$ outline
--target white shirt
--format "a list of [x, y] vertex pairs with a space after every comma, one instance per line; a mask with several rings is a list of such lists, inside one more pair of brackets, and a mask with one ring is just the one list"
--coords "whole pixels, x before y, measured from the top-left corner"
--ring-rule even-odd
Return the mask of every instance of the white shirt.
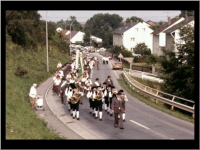
[[90, 80], [86, 80], [85, 83], [88, 87], [90, 84], [92, 84], [92, 81]]
[[37, 94], [37, 91], [35, 87], [33, 86], [32, 86], [29, 93], [29, 96], [33, 98], [36, 98]]
[[63, 71], [59, 71], [59, 75], [61, 79], [64, 75]]
[[54, 81], [55, 85], [59, 85], [61, 82], [61, 80], [59, 79], [55, 79]]
[[63, 64], [59, 63], [57, 64], [57, 68], [60, 67], [62, 67], [62, 65]]
[[110, 59], [107, 57], [105, 57], [105, 60], [108, 61]]

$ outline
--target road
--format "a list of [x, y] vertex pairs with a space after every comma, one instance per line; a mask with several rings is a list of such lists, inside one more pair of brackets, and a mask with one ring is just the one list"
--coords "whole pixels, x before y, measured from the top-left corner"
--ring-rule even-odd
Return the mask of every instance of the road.
[[[52, 84], [51, 77], [48, 82], [50, 88], [46, 93], [46, 100], [47, 104], [53, 113], [57, 118], [57, 124], [60, 124], [60, 126], [63, 126], [63, 131], [62, 135], [70, 139], [152, 139], [166, 139], [170, 140], [179, 139], [194, 139], [194, 124], [187, 122], [164, 113], [151, 107], [147, 105], [135, 98], [130, 95], [125, 91], [127, 96], [129, 100], [126, 104], [126, 122], [124, 122], [124, 129], [114, 128], [114, 117], [107, 114], [103, 110], [103, 114], [102, 121], [95, 119], [89, 112], [89, 104], [88, 100], [84, 95], [83, 100], [83, 105], [80, 105], [79, 109], [80, 113], [80, 120], [72, 119], [68, 110], [67, 105], [61, 104], [60, 98], [53, 94], [50, 85]], [[98, 53], [93, 53], [89, 56], [96, 56], [100, 61], [100, 70], [96, 70], [94, 67], [94, 73], [92, 78], [93, 82], [96, 78], [99, 78], [100, 82], [103, 83], [109, 74], [112, 79], [117, 90], [120, 90], [121, 88], [117, 81], [118, 76], [117, 71], [111, 70], [111, 63], [103, 65], [101, 57]], [[58, 132], [62, 132], [62, 129], [57, 129], [56, 123], [50, 123]], [[45, 111], [37, 113], [41, 116], [41, 114], [45, 115]], [[70, 133], [66, 133], [66, 130], [71, 130]], [[75, 134], [71, 138], [72, 134]]]

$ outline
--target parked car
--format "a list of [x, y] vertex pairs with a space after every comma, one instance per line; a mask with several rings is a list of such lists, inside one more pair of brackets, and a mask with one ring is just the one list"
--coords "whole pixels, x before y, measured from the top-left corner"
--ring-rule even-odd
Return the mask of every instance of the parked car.
[[106, 48], [102, 47], [101, 49], [100, 47], [100, 51], [106, 51]]
[[115, 69], [123, 69], [123, 65], [122, 62], [116, 62], [112, 63], [112, 67], [113, 71]]
[[107, 58], [112, 59], [112, 54], [107, 54], [106, 57], [109, 57]]

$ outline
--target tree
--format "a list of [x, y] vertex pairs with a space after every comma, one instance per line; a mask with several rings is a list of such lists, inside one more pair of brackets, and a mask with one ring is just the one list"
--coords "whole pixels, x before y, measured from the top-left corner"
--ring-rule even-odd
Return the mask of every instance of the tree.
[[108, 49], [109, 52], [113, 54], [118, 55], [121, 53], [124, 57], [133, 57], [131, 52], [126, 49], [122, 46], [114, 45], [116, 46], [112, 46], [114, 47]]
[[148, 46], [144, 44], [146, 43], [139, 43], [135, 46], [134, 51], [134, 53], [137, 54], [146, 55], [150, 55], [151, 54], [151, 50], [147, 47]]
[[140, 22], [144, 22], [142, 18], [139, 18], [135, 16], [133, 16], [131, 17], [126, 19], [126, 22], [130, 22], [131, 19], [133, 22], [138, 22], [136, 21]]
[[194, 16], [194, 10], [181, 10], [181, 15], [180, 13], [179, 17], [185, 17], [187, 12], [187, 16]]
[[85, 40], [86, 39], [88, 39], [88, 36], [91, 35], [101, 38], [103, 42], [102, 46], [107, 48], [112, 47], [113, 42], [112, 39], [112, 31], [113, 31], [120, 26], [121, 21], [122, 23], [123, 18], [116, 14], [111, 14], [113, 15], [106, 13], [107, 14], [98, 13], [100, 14], [96, 14], [91, 18], [87, 20], [84, 31], [85, 31], [86, 34], [87, 32]]
[[160, 61], [163, 69], [163, 77], [165, 81], [163, 91], [188, 99], [195, 100], [194, 83], [195, 83], [194, 72], [195, 65], [194, 60], [195, 62], [194, 45], [194, 29], [192, 26], [188, 25], [181, 28], [180, 29], [180, 36], [185, 43], [186, 44], [176, 44], [178, 51], [176, 54], [173, 50], [167, 50], [163, 49], [164, 55], [162, 56]]

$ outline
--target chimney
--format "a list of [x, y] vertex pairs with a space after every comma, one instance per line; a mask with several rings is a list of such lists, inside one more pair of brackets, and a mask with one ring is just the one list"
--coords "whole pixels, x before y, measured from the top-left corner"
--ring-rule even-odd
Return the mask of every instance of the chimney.
[[185, 22], [188, 23], [188, 18], [187, 13], [185, 17]]
[[132, 20], [130, 20], [130, 26], [132, 26]]
[[124, 21], [124, 26], [126, 26], [126, 21]]
[[168, 17], [168, 25], [172, 24], [171, 23], [171, 17]]

